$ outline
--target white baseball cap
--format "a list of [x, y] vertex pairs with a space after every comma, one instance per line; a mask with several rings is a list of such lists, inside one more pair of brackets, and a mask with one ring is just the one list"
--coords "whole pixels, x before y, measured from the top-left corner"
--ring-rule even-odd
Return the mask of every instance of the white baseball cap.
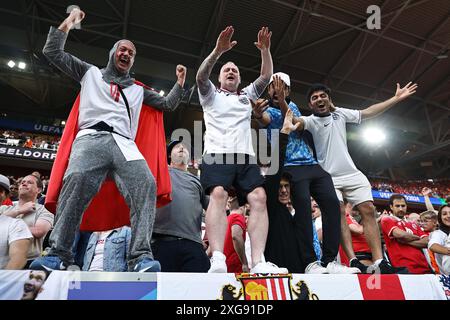
[[5, 176], [0, 174], [0, 187], [4, 188], [7, 194], [8, 193], [9, 193], [10, 186], [10, 182], [8, 178]]
[[274, 80], [274, 76], [276, 76], [280, 77], [283, 82], [288, 86], [290, 87], [291, 86], [290, 81], [290, 77], [286, 73], [280, 72], [274, 73], [271, 77], [269, 84], [273, 82]]

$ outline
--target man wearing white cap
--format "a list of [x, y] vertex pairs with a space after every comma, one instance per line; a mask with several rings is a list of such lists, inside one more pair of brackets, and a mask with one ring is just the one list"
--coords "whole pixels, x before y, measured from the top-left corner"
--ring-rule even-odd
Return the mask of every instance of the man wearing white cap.
[[[295, 233], [300, 255], [305, 269], [305, 273], [322, 273], [342, 274], [359, 273], [360, 269], [346, 267], [335, 262], [338, 251], [340, 239], [340, 211], [339, 202], [334, 190], [333, 182], [330, 175], [320, 167], [315, 157], [314, 145], [308, 132], [293, 131], [289, 135], [283, 171], [289, 173], [291, 177], [291, 188], [293, 196], [293, 204], [296, 211], [294, 218]], [[279, 71], [272, 76], [268, 89], [270, 101], [257, 101], [258, 108], [254, 109], [254, 117], [260, 124], [268, 129], [278, 129], [282, 127], [283, 121], [283, 116], [280, 109], [282, 105], [292, 110], [295, 117], [300, 117], [301, 114], [296, 104], [290, 100], [290, 76]], [[314, 251], [313, 240], [313, 230], [311, 222], [311, 208], [310, 199], [311, 195], [317, 201], [324, 215], [323, 224], [323, 255], [319, 261]], [[275, 90], [276, 86], [280, 85], [279, 81], [283, 82], [284, 90]], [[270, 130], [268, 130], [268, 139], [271, 140]], [[266, 251], [266, 258], [271, 258]], [[270, 105], [265, 112], [266, 105]]]

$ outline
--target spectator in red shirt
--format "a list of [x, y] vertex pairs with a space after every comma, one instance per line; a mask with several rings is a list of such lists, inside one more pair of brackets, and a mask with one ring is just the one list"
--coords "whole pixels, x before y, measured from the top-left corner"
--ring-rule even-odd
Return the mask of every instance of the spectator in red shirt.
[[397, 194], [390, 196], [390, 206], [393, 216], [386, 216], [381, 219], [381, 228], [390, 260], [393, 266], [405, 266], [411, 274], [419, 274], [432, 273], [422, 249], [427, 247], [428, 243], [428, 236], [417, 223], [410, 222], [405, 219], [407, 208], [406, 200], [404, 196]]
[[244, 207], [239, 207], [237, 196], [230, 196], [228, 200], [228, 205], [230, 209], [230, 213], [227, 218], [228, 223], [224, 246], [224, 254], [226, 258], [227, 271], [235, 273], [249, 272], [249, 268], [245, 252], [246, 228], [247, 230], [246, 221], [244, 215], [245, 210]]
[[[354, 218], [360, 215], [356, 207], [352, 208], [351, 204], [347, 202], [345, 208], [345, 212], [346, 222], [348, 225], [351, 235], [352, 246], [354, 254], [354, 258], [351, 258], [357, 260], [365, 266], [362, 271], [367, 272], [367, 267], [373, 265], [372, 254], [369, 246], [364, 235], [364, 230], [362, 225]], [[342, 264], [347, 265], [351, 264], [346, 254], [342, 245], [341, 245], [339, 249], [339, 253]], [[355, 262], [352, 263], [354, 266]]]

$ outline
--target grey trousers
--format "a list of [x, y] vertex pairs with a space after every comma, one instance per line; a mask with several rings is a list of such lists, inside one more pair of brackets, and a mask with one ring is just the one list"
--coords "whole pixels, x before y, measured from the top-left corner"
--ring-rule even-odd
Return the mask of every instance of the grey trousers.
[[128, 262], [129, 270], [133, 269], [138, 260], [147, 257], [153, 259], [150, 243], [155, 216], [156, 194], [156, 185], [155, 180], [145, 160], [126, 161], [124, 157], [111, 134], [106, 132], [97, 132], [77, 138], [73, 144], [68, 167], [64, 176], [62, 189], [58, 201], [54, 227], [49, 240], [51, 248], [48, 254], [56, 255], [68, 265], [73, 264], [73, 257], [71, 249], [76, 233], [79, 229], [83, 213], [87, 208], [92, 199], [98, 192], [103, 182], [108, 175], [112, 177], [130, 209], [130, 215], [132, 235], [130, 247], [128, 251]]

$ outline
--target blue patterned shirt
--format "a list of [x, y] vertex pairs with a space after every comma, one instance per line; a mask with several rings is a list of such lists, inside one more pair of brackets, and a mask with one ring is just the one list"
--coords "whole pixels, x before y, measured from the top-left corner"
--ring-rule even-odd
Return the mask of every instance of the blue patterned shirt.
[[[284, 164], [285, 166], [306, 165], [313, 165], [318, 163], [314, 157], [314, 154], [312, 149], [304, 140], [301, 133], [297, 131], [289, 133], [288, 144], [286, 150], [286, 156]], [[284, 119], [280, 109], [270, 106], [266, 111], [269, 115], [271, 119], [271, 123], [267, 127], [268, 130], [267, 135], [269, 142], [271, 142], [271, 129], [281, 129], [283, 124]], [[301, 114], [296, 104], [291, 101], [287, 106], [292, 110], [295, 117], [300, 117]]]

